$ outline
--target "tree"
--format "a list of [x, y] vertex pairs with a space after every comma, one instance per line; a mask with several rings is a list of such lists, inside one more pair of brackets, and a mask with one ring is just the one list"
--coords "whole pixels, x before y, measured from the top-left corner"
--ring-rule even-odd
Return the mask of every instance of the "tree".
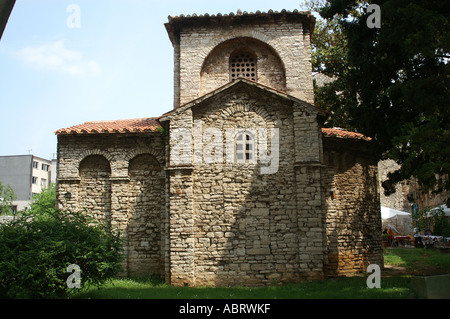
[[[351, 86], [346, 83], [348, 79], [347, 74], [349, 70], [348, 53], [348, 42], [342, 26], [339, 22], [342, 16], [337, 14], [329, 19], [324, 19], [316, 15], [316, 25], [311, 40], [312, 52], [311, 56], [313, 73], [325, 76], [326, 80], [325, 84], [320, 81], [314, 80], [314, 87], [315, 105], [320, 108], [328, 110], [330, 114], [325, 124], [328, 127], [341, 127], [351, 131], [359, 131], [351, 121], [348, 112], [349, 105], [356, 103], [356, 96]], [[311, 0], [304, 3], [303, 9], [318, 13], [326, 4], [327, 0]]]
[[[329, 20], [317, 18], [315, 27], [311, 42], [312, 46], [312, 52], [311, 56], [312, 60], [312, 66], [313, 72], [322, 74], [335, 79], [340, 77], [347, 71], [347, 42], [346, 37], [339, 22], [338, 16], [336, 16]], [[326, 5], [326, 0], [311, 0], [304, 3], [304, 9], [317, 12]]]
[[449, 220], [446, 216], [444, 210], [441, 208], [433, 209], [427, 208], [423, 208], [413, 215], [413, 225], [420, 231], [433, 230], [433, 235], [446, 237], [450, 236], [450, 225]]
[[51, 184], [48, 188], [42, 190], [41, 193], [36, 194], [33, 196], [33, 200], [30, 206], [29, 212], [33, 215], [37, 216], [42, 216], [54, 214], [57, 211], [56, 206], [56, 188], [55, 184]]
[[[448, 62], [450, 58], [450, 5], [449, 1], [431, 0], [384, 0], [374, 1], [380, 7], [381, 17], [381, 28], [368, 27], [367, 20], [372, 14], [365, 9], [373, 1], [340, 0], [329, 0], [320, 9], [321, 16], [330, 22], [337, 23], [345, 38], [347, 50], [342, 51], [342, 58], [338, 59], [344, 66], [338, 68], [338, 79], [316, 92], [316, 104], [330, 111], [331, 117], [329, 124], [360, 132], [373, 138], [373, 153], [380, 159], [391, 158], [400, 164], [400, 169], [390, 174], [387, 182], [383, 185], [388, 194], [395, 189], [395, 184], [414, 175], [424, 190], [435, 189], [437, 184], [436, 175], [444, 176], [444, 181], [436, 191], [450, 190], [448, 175], [450, 171], [450, 66]], [[323, 63], [325, 73], [332, 74], [336, 71], [328, 63]]]
[[12, 202], [17, 198], [15, 193], [11, 186], [9, 184], [5, 185], [4, 186], [0, 180], [0, 215], [9, 215], [13, 213], [12, 206]]

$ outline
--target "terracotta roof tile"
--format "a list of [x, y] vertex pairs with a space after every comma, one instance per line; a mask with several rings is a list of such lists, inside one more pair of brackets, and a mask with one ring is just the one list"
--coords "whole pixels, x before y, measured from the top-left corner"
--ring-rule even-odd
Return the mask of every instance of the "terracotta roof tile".
[[366, 136], [360, 133], [353, 132], [347, 131], [341, 129], [333, 128], [322, 128], [322, 132], [325, 137], [336, 137], [341, 138], [356, 139], [368, 141], [372, 140], [372, 138]]
[[[137, 119], [114, 120], [110, 121], [97, 121], [87, 122], [67, 128], [61, 129], [55, 132], [56, 135], [69, 134], [84, 134], [125, 133], [134, 133], [155, 132], [160, 125], [157, 121], [157, 118], [139, 118]], [[322, 128], [323, 137], [332, 137], [363, 140], [368, 141], [372, 139], [360, 133], [357, 133], [335, 128]]]
[[56, 135], [67, 134], [90, 134], [113, 133], [135, 133], [154, 132], [160, 125], [155, 118], [138, 118], [136, 119], [117, 120], [107, 121], [98, 121], [86, 122], [82, 124], [73, 126], [68, 128], [64, 128], [59, 130], [55, 132]]
[[223, 17], [256, 16], [268, 16], [273, 15], [298, 14], [308, 16], [312, 16], [311, 11], [300, 11], [296, 9], [291, 11], [284, 9], [280, 11], [281, 12], [277, 11], [269, 10], [266, 12], [258, 10], [255, 12], [249, 12], [245, 11], [237, 10], [237, 12], [231, 12], [228, 14], [224, 14], [220, 13], [216, 14], [207, 14], [209, 13], [202, 14], [198, 14], [194, 13], [191, 15], [187, 15], [181, 14], [177, 16], [169, 15], [168, 18], [170, 22], [175, 19], [204, 18], [218, 18]]

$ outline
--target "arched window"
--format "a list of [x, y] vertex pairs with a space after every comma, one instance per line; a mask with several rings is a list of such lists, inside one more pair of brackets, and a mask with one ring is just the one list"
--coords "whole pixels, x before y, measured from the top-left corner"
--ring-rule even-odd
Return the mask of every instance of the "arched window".
[[255, 146], [254, 139], [251, 134], [250, 134], [246, 132], [237, 135], [236, 140], [235, 148], [236, 160], [237, 163], [251, 163], [255, 162]]
[[230, 81], [240, 78], [246, 78], [257, 82], [257, 59], [255, 55], [251, 52], [247, 50], [241, 49], [242, 50], [235, 51], [231, 54], [229, 62], [230, 66]]

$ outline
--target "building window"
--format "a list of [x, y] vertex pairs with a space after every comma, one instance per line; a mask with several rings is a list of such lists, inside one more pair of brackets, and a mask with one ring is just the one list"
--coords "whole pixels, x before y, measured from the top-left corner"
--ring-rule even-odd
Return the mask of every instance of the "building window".
[[32, 184], [37, 184], [38, 180], [38, 178], [33, 176], [32, 179]]
[[32, 163], [33, 168], [38, 168], [38, 162], [37, 161], [33, 161], [33, 165]]
[[257, 80], [257, 60], [255, 55], [249, 51], [245, 50], [239, 50], [231, 54], [230, 59], [230, 81], [240, 78], [246, 78], [255, 81]]
[[47, 186], [47, 179], [43, 179], [42, 177], [41, 182], [41, 186], [42, 188], [46, 188]]
[[49, 165], [47, 164], [42, 164], [42, 170], [45, 171], [49, 171]]
[[237, 135], [236, 142], [236, 147], [235, 151], [236, 157], [236, 162], [239, 163], [251, 163], [255, 161], [254, 146], [254, 138], [248, 133], [242, 133]]

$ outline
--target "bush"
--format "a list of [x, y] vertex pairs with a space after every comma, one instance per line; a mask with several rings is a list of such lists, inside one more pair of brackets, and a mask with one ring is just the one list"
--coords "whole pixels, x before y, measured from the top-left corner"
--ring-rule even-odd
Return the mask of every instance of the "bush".
[[91, 219], [82, 213], [65, 212], [55, 210], [46, 214], [26, 214], [15, 221], [7, 224], [0, 225], [0, 298], [64, 298], [76, 290], [68, 286], [69, 276], [73, 274], [67, 271], [67, 267], [73, 263], [80, 267], [81, 288], [93, 285], [100, 285], [116, 275], [120, 271], [121, 251], [121, 240], [118, 234], [113, 233], [109, 225]]

